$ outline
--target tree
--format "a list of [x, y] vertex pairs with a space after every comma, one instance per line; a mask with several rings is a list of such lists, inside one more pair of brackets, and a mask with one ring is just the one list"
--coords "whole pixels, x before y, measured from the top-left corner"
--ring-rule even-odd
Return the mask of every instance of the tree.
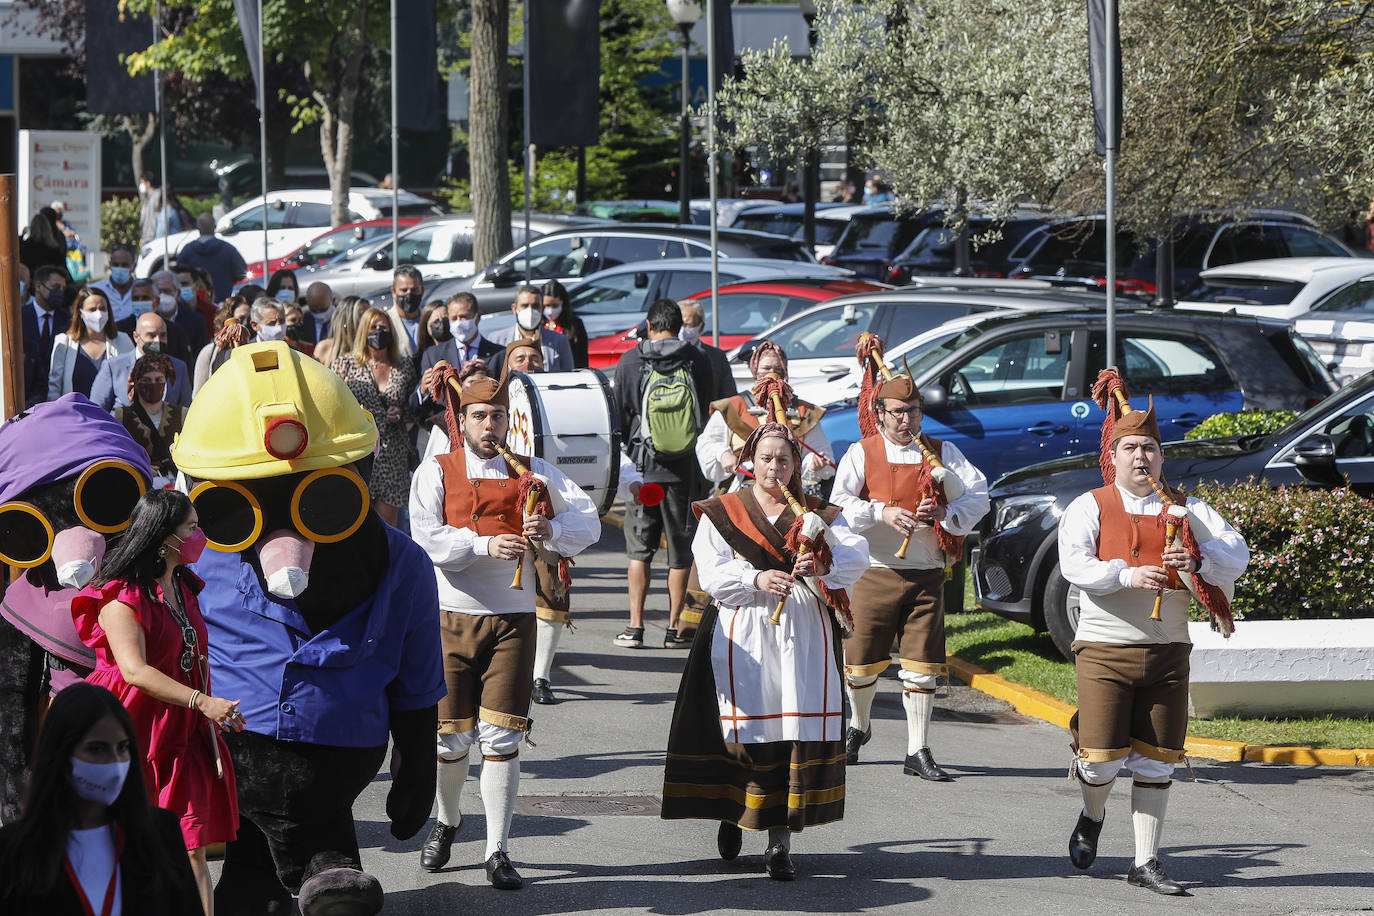
[[510, 184], [506, 163], [508, 154], [509, 118], [506, 90], [509, 20], [509, 3], [505, 0], [472, 0], [469, 136], [471, 189], [474, 223], [474, 261], [480, 265], [490, 264], [511, 248], [510, 215], [511, 211]]

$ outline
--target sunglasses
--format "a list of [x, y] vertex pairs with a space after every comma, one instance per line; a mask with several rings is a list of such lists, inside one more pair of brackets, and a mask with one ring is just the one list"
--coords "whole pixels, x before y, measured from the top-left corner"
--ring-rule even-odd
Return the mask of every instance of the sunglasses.
[[[148, 488], [144, 477], [132, 464], [118, 459], [107, 459], [91, 465], [78, 478], [73, 491], [74, 510], [82, 524], [97, 533], [110, 534], [121, 532], [128, 528], [134, 507]], [[53, 524], [37, 507], [27, 502], [16, 500], [0, 504], [0, 561], [24, 569], [40, 566], [51, 556], [54, 534]]]
[[[329, 468], [313, 471], [300, 480], [291, 491], [288, 504], [292, 523], [299, 534], [316, 543], [334, 543], [348, 538], [363, 524], [370, 506], [370, 495], [362, 478], [350, 468]], [[237, 552], [248, 548], [261, 537], [264, 527], [263, 499], [252, 487], [255, 481], [204, 481], [195, 486], [189, 494], [210, 548], [223, 552]]]

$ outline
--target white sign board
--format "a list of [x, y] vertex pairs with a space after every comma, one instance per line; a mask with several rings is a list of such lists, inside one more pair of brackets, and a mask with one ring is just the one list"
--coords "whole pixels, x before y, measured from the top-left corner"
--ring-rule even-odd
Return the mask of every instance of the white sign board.
[[101, 154], [101, 135], [93, 132], [75, 131], [42, 131], [20, 130], [19, 138], [19, 222], [26, 227], [40, 208], [61, 200], [67, 207], [63, 218], [76, 232], [87, 249], [88, 265], [93, 277], [101, 275], [104, 270], [100, 230]]

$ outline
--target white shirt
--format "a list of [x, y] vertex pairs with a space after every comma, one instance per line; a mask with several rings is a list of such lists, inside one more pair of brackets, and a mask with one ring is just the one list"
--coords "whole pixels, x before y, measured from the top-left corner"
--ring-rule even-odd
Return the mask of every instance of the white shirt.
[[[729, 427], [722, 412], [714, 410], [696, 441], [695, 450], [701, 470], [708, 480], [718, 483], [730, 476], [736, 477], [730, 488], [732, 492], [741, 486], [740, 474], [728, 475], [719, 461], [726, 450], [736, 451], [733, 432]], [[835, 471], [831, 464], [834, 460], [833, 446], [818, 422], [800, 440], [813, 451], [802, 448], [802, 478], [804, 483], [809, 484], [834, 476]], [[825, 456], [826, 462], [817, 456], [814, 451]]]
[[[1157, 591], [1130, 587], [1131, 568], [1125, 559], [1100, 560], [1097, 556], [1101, 524], [1097, 503], [1091, 491], [1078, 496], [1061, 515], [1058, 534], [1059, 568], [1065, 579], [1082, 591], [1076, 640], [1113, 644], [1190, 642], [1187, 625], [1190, 596], [1186, 589], [1165, 590], [1160, 621], [1149, 620]], [[1232, 585], [1248, 565], [1249, 551], [1242, 536], [1207, 504], [1189, 497], [1185, 503], [1202, 555], [1200, 576], [1215, 586]], [[1117, 485], [1126, 514], [1157, 517], [1164, 507], [1154, 492], [1141, 498]]]
[[[96, 913], [101, 912], [113, 870], [117, 869], [116, 850], [112, 825], [103, 825], [92, 829], [73, 829], [68, 832], [66, 853], [88, 902]], [[122, 916], [122, 872], [116, 872], [116, 885], [111, 916]]]
[[[535, 578], [532, 564], [527, 560], [520, 589], [509, 589], [516, 563], [489, 556], [490, 536], [479, 536], [474, 529], [444, 523], [444, 479], [437, 457], [425, 458], [413, 478], [409, 503], [412, 536], [434, 563], [441, 609], [477, 615], [534, 612]], [[580, 487], [544, 460], [532, 457], [529, 469], [547, 479], [567, 506], [550, 521], [552, 535], [541, 543], [545, 549], [560, 556], [573, 556], [595, 543], [600, 538], [600, 523], [594, 504]], [[510, 479], [505, 460], [499, 456], [485, 461], [463, 448], [468, 479]]]
[[[869, 543], [870, 561], [873, 566], [901, 569], [925, 569], [944, 568], [945, 561], [932, 526], [918, 524], [912, 534], [905, 558], [900, 559], [895, 556], [905, 536], [883, 522], [882, 515], [886, 502], [859, 497], [865, 482], [865, 457], [862, 442], [854, 442], [839, 463], [830, 500], [842, 507], [845, 515], [854, 530], [864, 534]], [[946, 516], [940, 524], [950, 535], [963, 536], [972, 532], [989, 508], [986, 477], [964, 457], [958, 448], [950, 442], [944, 442], [940, 458], [943, 465], [963, 482], [966, 490], [959, 498], [948, 502]], [[888, 461], [893, 464], [921, 464], [924, 458], [915, 439], [903, 446], [895, 444], [884, 435], [883, 440]]]
[[88, 288], [101, 291], [105, 294], [109, 303], [114, 321], [117, 322], [133, 315], [132, 292], [134, 283], [131, 279], [127, 289], [121, 294], [111, 280], [107, 278], [87, 285]]

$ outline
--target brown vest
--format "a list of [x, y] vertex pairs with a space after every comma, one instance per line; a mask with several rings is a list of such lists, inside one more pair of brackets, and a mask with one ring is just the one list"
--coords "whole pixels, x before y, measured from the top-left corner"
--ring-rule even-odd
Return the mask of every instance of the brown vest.
[[[915, 512], [923, 497], [923, 481], [927, 476], [924, 460], [921, 464], [892, 464], [887, 457], [884, 437], [880, 433], [860, 440], [865, 462], [864, 469], [864, 482], [858, 494], [860, 498], [875, 500]], [[942, 454], [942, 442], [926, 436], [927, 446], [937, 454]]]
[[[480, 536], [520, 533], [523, 527], [523, 507], [519, 505], [517, 477], [513, 472], [509, 479], [469, 479], [466, 472], [466, 455], [464, 449], [459, 448], [451, 452], [436, 456], [443, 473], [444, 491], [444, 520], [449, 526], [472, 529]], [[528, 467], [530, 459], [523, 456], [515, 456]]]
[[[1120, 491], [1114, 483], [1091, 491], [1099, 509], [1100, 529], [1097, 555], [1100, 560], [1107, 561], [1118, 559], [1124, 560], [1129, 567], [1148, 566], [1162, 566], [1162, 554], [1165, 547], [1165, 531], [1158, 523], [1158, 516], [1130, 514], [1126, 512]], [[1175, 570], [1170, 569], [1170, 588], [1183, 588]], [[1177, 499], [1181, 501], [1183, 497], [1178, 494]]]
[[[736, 492], [693, 503], [692, 508], [697, 517], [706, 516], [734, 551], [756, 568], [762, 570], [772, 569], [790, 572], [793, 565], [790, 552], [786, 549], [786, 537], [796, 517], [790, 506], [771, 524], [759, 507], [750, 486]], [[828, 525], [833, 523], [841, 508], [807, 496], [806, 507], [820, 516]]]
[[[747, 392], [711, 402], [711, 411], [722, 413], [728, 429], [743, 442], [764, 420], [766, 415], [756, 415], [749, 411], [755, 405], [751, 393]], [[794, 397], [790, 408], [797, 410], [798, 418], [789, 418], [788, 423], [797, 437], [803, 437], [818, 424], [826, 409]]]

